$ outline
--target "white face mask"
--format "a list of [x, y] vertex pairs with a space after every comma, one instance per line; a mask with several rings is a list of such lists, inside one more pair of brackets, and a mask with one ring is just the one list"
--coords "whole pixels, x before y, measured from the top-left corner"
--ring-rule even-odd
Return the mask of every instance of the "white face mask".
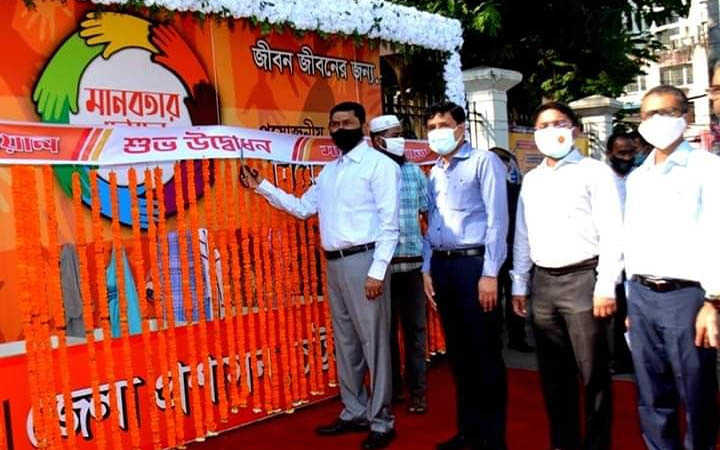
[[534, 135], [534, 139], [537, 147], [542, 154], [550, 158], [557, 160], [561, 159], [567, 155], [572, 149], [574, 141], [572, 134], [573, 128], [555, 127], [551, 127], [543, 128], [535, 131]]
[[391, 154], [398, 156], [403, 156], [405, 148], [405, 139], [402, 137], [389, 137], [383, 138], [385, 145], [385, 151]]
[[461, 139], [455, 139], [454, 131], [458, 128], [438, 128], [428, 132], [428, 143], [432, 151], [440, 155], [446, 155], [454, 151], [459, 143]]
[[643, 121], [638, 128], [638, 131], [645, 140], [656, 148], [663, 150], [669, 147], [682, 136], [687, 126], [686, 121], [684, 117], [674, 117], [667, 115], [662, 115], [656, 114], [651, 117]]

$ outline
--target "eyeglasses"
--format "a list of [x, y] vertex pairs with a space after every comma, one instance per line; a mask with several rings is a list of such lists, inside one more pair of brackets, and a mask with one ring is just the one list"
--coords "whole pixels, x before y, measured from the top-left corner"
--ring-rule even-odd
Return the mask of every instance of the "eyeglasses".
[[540, 124], [535, 127], [536, 130], [544, 129], [549, 127], [566, 128], [573, 128], [573, 125], [574, 126], [572, 122], [568, 120], [559, 120], [557, 121], [545, 122]]
[[680, 117], [684, 114], [684, 110], [674, 107], [664, 108], [654, 110], [646, 111], [641, 111], [641, 120], [645, 120], [657, 115], [676, 117]]

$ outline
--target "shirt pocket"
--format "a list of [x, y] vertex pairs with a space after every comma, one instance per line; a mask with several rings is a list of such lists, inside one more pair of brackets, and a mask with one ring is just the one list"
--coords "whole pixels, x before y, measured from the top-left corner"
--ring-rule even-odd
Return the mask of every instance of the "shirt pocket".
[[449, 209], [461, 211], [466, 211], [478, 209], [481, 196], [479, 187], [475, 181], [474, 177], [462, 175], [448, 182], [446, 204]]

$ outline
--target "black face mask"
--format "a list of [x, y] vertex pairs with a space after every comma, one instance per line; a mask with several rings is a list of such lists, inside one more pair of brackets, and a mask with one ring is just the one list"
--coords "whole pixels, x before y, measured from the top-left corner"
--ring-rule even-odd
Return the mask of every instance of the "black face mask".
[[363, 133], [362, 128], [358, 128], [354, 129], [339, 129], [331, 133], [330, 134], [336, 146], [345, 154], [354, 148], [363, 138]]
[[627, 160], [614, 157], [610, 157], [610, 164], [613, 169], [614, 170], [621, 175], [626, 175], [633, 169], [634, 165], [634, 160]]

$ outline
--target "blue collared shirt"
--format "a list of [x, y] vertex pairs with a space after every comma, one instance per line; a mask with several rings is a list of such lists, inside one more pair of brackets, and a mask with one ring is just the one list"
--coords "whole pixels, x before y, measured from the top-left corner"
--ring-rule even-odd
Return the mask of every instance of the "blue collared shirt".
[[399, 221], [400, 235], [394, 256], [401, 257], [414, 257], [422, 255], [423, 247], [423, 240], [419, 220], [419, 213], [426, 212], [428, 208], [427, 195], [427, 180], [420, 167], [406, 161], [401, 167], [401, 181], [399, 204]]
[[720, 253], [720, 158], [706, 151], [694, 149], [686, 142], [682, 142], [660, 165], [655, 163], [656, 149], [647, 157], [644, 163], [630, 174], [627, 181], [627, 195], [625, 209], [625, 260], [627, 276], [643, 275], [699, 281], [708, 295], [720, 295], [720, 279], [717, 260]]
[[431, 250], [450, 250], [485, 246], [483, 274], [487, 276], [496, 276], [506, 257], [507, 250], [508, 214], [506, 184], [506, 168], [499, 158], [492, 152], [473, 149], [470, 143], [466, 142], [447, 164], [441, 157], [431, 170], [428, 185], [429, 223], [425, 246], [423, 271], [428, 273]]

